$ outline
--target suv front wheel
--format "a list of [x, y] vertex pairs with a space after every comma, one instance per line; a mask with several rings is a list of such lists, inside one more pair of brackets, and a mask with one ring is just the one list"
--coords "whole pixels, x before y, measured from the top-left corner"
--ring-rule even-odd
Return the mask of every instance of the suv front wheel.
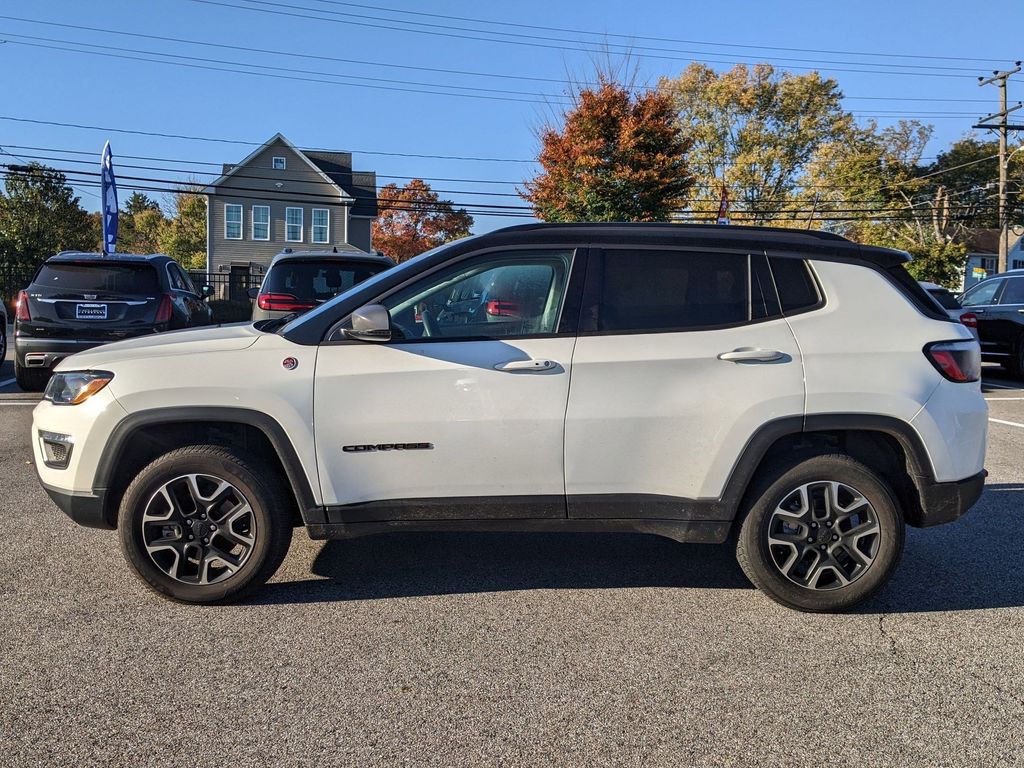
[[123, 552], [139, 577], [158, 594], [178, 601], [196, 603], [227, 603], [241, 598], [267, 581], [282, 563], [291, 542], [291, 501], [278, 473], [228, 449], [208, 444], [179, 448], [158, 458], [142, 470], [125, 491], [117, 520]]
[[826, 612], [847, 610], [874, 594], [891, 576], [903, 551], [904, 523], [896, 501], [885, 480], [863, 464], [844, 454], [817, 456], [763, 478], [738, 536], [737, 559], [751, 582], [778, 603], [803, 611]]

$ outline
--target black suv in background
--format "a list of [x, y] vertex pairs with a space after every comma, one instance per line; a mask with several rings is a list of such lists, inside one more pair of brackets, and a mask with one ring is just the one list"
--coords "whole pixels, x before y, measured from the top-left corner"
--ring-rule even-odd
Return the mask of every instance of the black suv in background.
[[980, 282], [965, 293], [960, 300], [965, 312], [961, 319], [967, 326], [975, 322], [984, 361], [999, 363], [1016, 376], [1024, 376], [1024, 270], [1010, 270]]
[[210, 324], [214, 315], [204, 299], [212, 293], [208, 285], [198, 291], [187, 273], [171, 258], [163, 254], [110, 256], [77, 252], [61, 252], [40, 266], [28, 287], [19, 293], [15, 322], [15, 375], [20, 388], [30, 391], [40, 391], [45, 387], [54, 366], [64, 357], [105, 343], [155, 332]]

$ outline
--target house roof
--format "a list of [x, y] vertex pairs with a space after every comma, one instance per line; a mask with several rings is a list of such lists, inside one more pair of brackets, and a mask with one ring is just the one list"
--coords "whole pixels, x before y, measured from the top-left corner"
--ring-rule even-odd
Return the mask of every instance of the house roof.
[[273, 144], [280, 141], [295, 153], [318, 175], [326, 182], [336, 189], [343, 198], [352, 201], [352, 215], [373, 217], [377, 216], [376, 185], [376, 172], [356, 172], [352, 170], [352, 156], [350, 152], [300, 150], [281, 133], [277, 133], [237, 164], [224, 164], [219, 178], [207, 186], [205, 190], [208, 194], [215, 193], [217, 187]]

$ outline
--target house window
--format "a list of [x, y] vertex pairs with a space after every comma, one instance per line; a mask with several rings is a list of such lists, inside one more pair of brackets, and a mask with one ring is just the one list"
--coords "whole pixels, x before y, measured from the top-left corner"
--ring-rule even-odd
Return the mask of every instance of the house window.
[[242, 240], [242, 232], [243, 206], [234, 204], [225, 204], [225, 239], [238, 240]]
[[303, 242], [303, 208], [298, 208], [286, 207], [286, 241], [291, 242]]
[[273, 157], [272, 162], [272, 168], [275, 170], [286, 170], [286, 157]]
[[257, 240], [266, 241], [270, 239], [270, 206], [254, 205], [252, 208], [252, 239]]
[[312, 211], [312, 243], [329, 243], [329, 209], [315, 208]]

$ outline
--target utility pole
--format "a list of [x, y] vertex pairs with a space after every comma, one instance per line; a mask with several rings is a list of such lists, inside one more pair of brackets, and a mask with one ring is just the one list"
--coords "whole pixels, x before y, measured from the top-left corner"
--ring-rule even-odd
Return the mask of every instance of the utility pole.
[[[1007, 103], [1007, 81], [1013, 75], [1021, 71], [1021, 61], [1016, 61], [1014, 69], [1005, 71], [994, 71], [990, 78], [979, 77], [979, 86], [998, 84], [1000, 96], [1000, 111], [982, 118], [973, 128], [993, 129], [999, 132], [999, 183], [998, 206], [999, 235], [998, 272], [1003, 274], [1007, 269], [1008, 239], [1009, 224], [1007, 210], [1007, 173], [1008, 169], [1007, 144], [1008, 131], [1024, 130], [1024, 125], [1009, 125], [1008, 115], [1024, 106], [1021, 102], [1009, 109]], [[997, 119], [1000, 121], [995, 124], [990, 122]]]

